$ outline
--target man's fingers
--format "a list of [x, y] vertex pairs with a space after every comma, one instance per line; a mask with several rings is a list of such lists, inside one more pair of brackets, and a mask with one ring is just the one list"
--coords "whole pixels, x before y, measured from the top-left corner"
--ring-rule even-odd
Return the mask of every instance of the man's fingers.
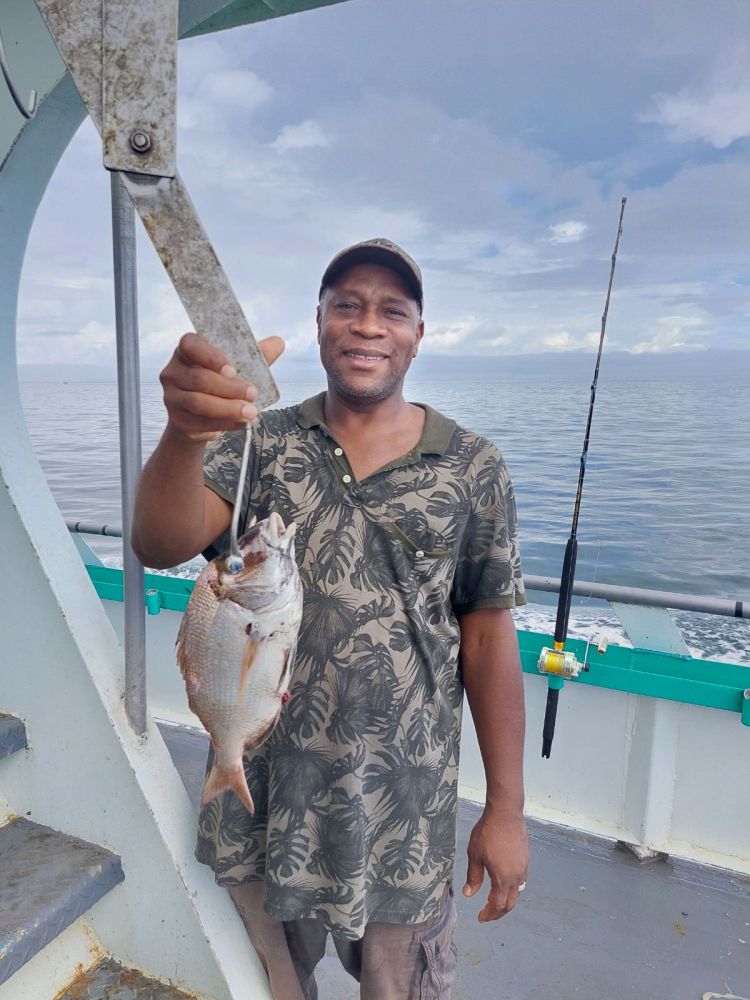
[[[187, 333], [180, 339], [177, 350], [178, 357], [187, 365], [202, 367], [231, 378], [237, 376], [237, 372], [230, 358], [217, 346], [205, 338], [193, 333]], [[258, 345], [269, 366], [275, 362], [285, 349], [285, 342], [281, 337], [273, 335], [258, 341]]]
[[242, 400], [253, 403], [257, 395], [257, 390], [242, 380], [229, 373], [235, 370], [230, 366], [226, 364], [219, 373], [203, 367], [185, 367], [181, 370], [179, 378], [179, 389], [189, 392], [195, 392], [226, 399]]
[[179, 341], [176, 354], [185, 364], [209, 369], [218, 373], [225, 366], [232, 363], [222, 350], [205, 338], [193, 333], [186, 333]]
[[478, 921], [485, 922], [496, 920], [502, 917], [512, 910], [517, 901], [519, 893], [517, 885], [509, 885], [505, 883], [492, 882], [487, 902], [478, 915]]
[[481, 888], [484, 878], [484, 865], [479, 861], [475, 860], [470, 857], [468, 862], [466, 882], [462, 890], [463, 895], [468, 897], [472, 896]]
[[258, 344], [268, 364], [271, 365], [277, 360], [284, 351], [286, 346], [284, 340], [279, 336], [274, 335], [265, 338], [259, 341]]
[[[215, 345], [194, 333], [188, 333], [182, 337], [169, 363], [159, 376], [164, 390], [164, 400], [172, 427], [194, 439], [207, 440], [217, 431], [227, 431], [237, 429], [256, 419], [258, 412], [254, 403], [257, 397], [257, 388], [239, 377], [230, 359]], [[281, 337], [273, 336], [260, 341], [259, 346], [267, 362], [272, 363], [280, 356], [286, 346]]]
[[[216, 396], [203, 393], [173, 389], [173, 403], [183, 412], [201, 420], [201, 430], [211, 431], [228, 427], [232, 423], [242, 426], [257, 417], [257, 409], [252, 403], [239, 399], [223, 399]], [[216, 422], [213, 426], [212, 421]]]

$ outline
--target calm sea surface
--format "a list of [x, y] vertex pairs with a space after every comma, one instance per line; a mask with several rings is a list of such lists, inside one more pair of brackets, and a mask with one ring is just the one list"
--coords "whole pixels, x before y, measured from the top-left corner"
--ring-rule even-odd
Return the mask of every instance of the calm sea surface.
[[[750, 600], [750, 491], [749, 487], [750, 391], [746, 381], [696, 377], [671, 380], [622, 378], [598, 387], [579, 528], [578, 579]], [[516, 490], [524, 568], [530, 574], [559, 576], [564, 546], [569, 534], [589, 397], [588, 387], [570, 379], [527, 378], [483, 382], [411, 382], [408, 397], [432, 405], [498, 444], [510, 469]], [[113, 383], [29, 382], [22, 384], [22, 396], [33, 445], [64, 517], [120, 524], [117, 385]], [[692, 648], [710, 657], [747, 658], [750, 630], [746, 622], [702, 616], [675, 614]], [[144, 457], [154, 448], [165, 423], [159, 384], [142, 388]], [[619, 632], [605, 605], [577, 600], [572, 617], [573, 630], [590, 638], [591, 629]], [[324, 387], [322, 381], [286, 383], [284, 405], [299, 401]], [[96, 537], [88, 541], [103, 560], [117, 565], [122, 557], [117, 541]], [[536, 607], [520, 613], [519, 624], [534, 628], [547, 627], [553, 609]], [[181, 571], [195, 575], [201, 561], [196, 561]]]

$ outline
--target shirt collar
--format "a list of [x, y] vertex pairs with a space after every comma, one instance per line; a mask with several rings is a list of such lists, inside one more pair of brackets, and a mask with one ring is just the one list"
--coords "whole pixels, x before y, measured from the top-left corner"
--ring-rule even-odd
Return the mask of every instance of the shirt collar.
[[[450, 441], [456, 428], [455, 422], [426, 404], [417, 403], [425, 412], [425, 422], [421, 438], [415, 450], [422, 454], [443, 455], [446, 451]], [[327, 430], [324, 410], [326, 391], [305, 400], [299, 406], [297, 422], [302, 428], [309, 429], [319, 426]]]

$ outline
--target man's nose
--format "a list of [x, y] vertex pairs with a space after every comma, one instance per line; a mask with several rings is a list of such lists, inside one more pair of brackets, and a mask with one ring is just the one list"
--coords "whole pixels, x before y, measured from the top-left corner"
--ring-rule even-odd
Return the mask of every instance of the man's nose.
[[353, 326], [353, 331], [365, 337], [375, 337], [382, 336], [384, 332], [380, 316], [378, 310], [374, 308], [365, 308], [360, 311]]

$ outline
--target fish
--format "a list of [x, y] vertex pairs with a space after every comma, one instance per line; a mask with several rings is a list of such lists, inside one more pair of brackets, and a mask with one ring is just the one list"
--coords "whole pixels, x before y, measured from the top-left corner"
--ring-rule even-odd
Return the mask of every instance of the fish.
[[273, 511], [264, 521], [252, 522], [237, 544], [244, 565], [236, 574], [228, 571], [225, 559], [219, 556], [206, 566], [196, 581], [184, 613], [176, 641], [176, 657], [186, 686], [189, 707], [210, 735], [214, 751], [213, 763], [203, 787], [201, 806], [228, 789], [236, 793], [252, 815], [255, 811], [242, 760], [244, 753], [263, 744], [272, 733], [288, 698], [302, 610], [303, 592], [294, 552], [295, 521], [286, 526], [281, 516]]

